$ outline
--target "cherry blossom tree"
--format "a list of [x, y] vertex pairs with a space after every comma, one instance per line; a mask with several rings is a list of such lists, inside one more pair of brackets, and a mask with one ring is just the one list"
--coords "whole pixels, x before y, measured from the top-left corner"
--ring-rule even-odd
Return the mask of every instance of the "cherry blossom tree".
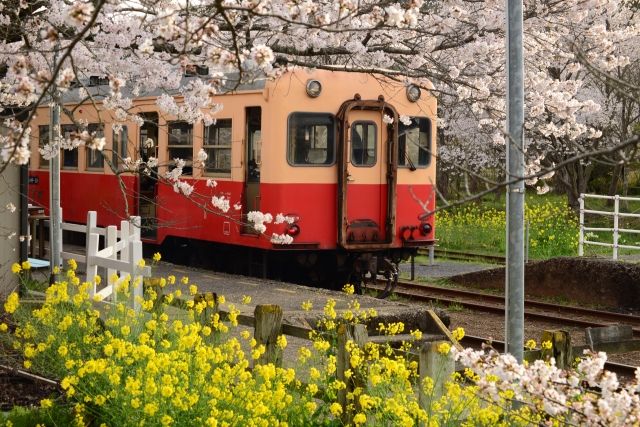
[[[465, 155], [467, 169], [496, 167], [502, 163], [505, 109], [504, 92], [504, 4], [503, 0], [354, 1], [239, 0], [187, 2], [149, 0], [118, 2], [108, 0], [27, 2], [23, 0], [4, 3], [0, 12], [0, 62], [5, 67], [0, 86], [0, 101], [8, 117], [22, 114], [27, 119], [7, 121], [11, 132], [1, 140], [0, 172], [10, 163], [25, 164], [29, 158], [30, 122], [36, 112], [31, 106], [47, 101], [55, 88], [63, 91], [96, 75], [109, 79], [109, 93], [84, 92], [88, 104], [98, 99], [121, 121], [143, 122], [141, 117], [131, 113], [132, 97], [163, 91], [156, 104], [160, 111], [191, 123], [211, 123], [220, 107], [215, 100], [221, 89], [264, 76], [274, 77], [294, 66], [360, 71], [383, 74], [402, 82], [418, 84], [429, 90], [433, 82], [442, 107], [442, 121], [448, 139], [459, 143], [443, 145], [440, 155], [444, 160]], [[607, 73], [629, 64], [635, 54], [627, 48], [638, 44], [638, 20], [629, 4], [616, 0], [525, 0], [525, 28], [528, 158], [532, 174], [558, 162], [550, 153], [567, 152], [567, 140], [580, 151], [595, 148], [603, 133], [587, 119], [601, 108], [599, 102], [581, 90], [593, 69]], [[83, 145], [101, 150], [103, 142], [87, 132], [60, 144], [67, 150]], [[195, 65], [209, 66], [210, 76], [181, 86], [183, 71]], [[168, 177], [177, 188], [189, 194], [191, 190], [176, 176]], [[45, 155], [56, 155], [58, 147], [44, 147]], [[184, 95], [178, 104], [174, 94]], [[236, 74], [231, 83], [229, 71]]]

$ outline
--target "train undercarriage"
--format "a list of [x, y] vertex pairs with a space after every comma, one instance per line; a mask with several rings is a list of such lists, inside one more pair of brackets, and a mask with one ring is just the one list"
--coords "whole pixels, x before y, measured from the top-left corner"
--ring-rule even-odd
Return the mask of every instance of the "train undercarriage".
[[234, 274], [239, 274], [330, 289], [339, 290], [346, 284], [352, 284], [358, 294], [363, 294], [369, 284], [383, 277], [386, 282], [385, 290], [378, 296], [384, 298], [391, 294], [398, 280], [399, 272], [399, 263], [415, 255], [417, 248], [393, 248], [377, 251], [313, 250], [269, 250], [188, 239], [169, 237], [161, 246], [147, 245], [145, 251], [147, 256], [158, 250], [163, 254], [163, 258], [169, 262]]

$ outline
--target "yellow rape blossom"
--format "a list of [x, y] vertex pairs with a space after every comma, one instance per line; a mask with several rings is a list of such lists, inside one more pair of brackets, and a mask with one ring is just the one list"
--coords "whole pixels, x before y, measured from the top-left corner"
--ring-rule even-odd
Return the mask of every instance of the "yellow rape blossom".
[[458, 327], [452, 331], [452, 335], [453, 337], [456, 341], [460, 341], [465, 335], [465, 332], [463, 328], [462, 327]]
[[335, 402], [330, 405], [330, 413], [337, 417], [341, 415], [343, 411], [342, 407], [339, 403]]
[[451, 347], [452, 346], [448, 343], [444, 342], [437, 346], [437, 351], [442, 354], [445, 355], [449, 354]]
[[21, 272], [22, 269], [20, 264], [18, 263], [13, 263], [11, 269], [13, 274], [17, 274]]
[[17, 309], [19, 305], [19, 297], [17, 292], [12, 292], [7, 298], [6, 303], [5, 301], [4, 307], [5, 311], [10, 314], [15, 312]]
[[153, 258], [152, 258], [154, 262], [159, 262], [161, 259], [161, 254], [158, 252], [157, 252], [153, 254]]
[[28, 261], [23, 261], [21, 264], [22, 269], [25, 270], [29, 270], [31, 269], [31, 265], [29, 261], [27, 260]]
[[348, 295], [353, 295], [355, 291], [355, 290], [354, 286], [350, 284], [346, 284], [342, 289], [342, 291], [346, 293]]
[[366, 423], [367, 419], [366, 415], [363, 413], [358, 413], [354, 416], [353, 421], [354, 425], [357, 426], [361, 425], [365, 423]]
[[285, 336], [283, 335], [279, 335], [277, 339], [277, 346], [282, 349], [285, 349], [287, 345], [287, 340]]

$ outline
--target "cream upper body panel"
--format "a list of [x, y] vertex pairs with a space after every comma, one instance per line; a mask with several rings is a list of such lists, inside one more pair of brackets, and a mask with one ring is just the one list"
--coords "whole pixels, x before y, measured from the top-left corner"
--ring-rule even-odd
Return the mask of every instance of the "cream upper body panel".
[[[352, 99], [358, 93], [363, 100], [376, 100], [381, 96], [397, 110], [399, 115], [426, 117], [431, 119], [431, 151], [435, 152], [435, 134], [436, 99], [423, 89], [421, 99], [416, 103], [409, 102], [406, 96], [406, 84], [367, 74], [318, 70], [311, 71], [298, 69], [267, 83], [265, 87], [266, 106], [263, 116], [263, 151], [262, 182], [278, 183], [291, 182], [335, 183], [337, 174], [336, 166], [292, 166], [287, 161], [287, 144], [288, 120], [291, 113], [298, 112], [312, 112], [336, 114], [343, 102]], [[428, 166], [411, 171], [407, 168], [398, 168], [398, 184], [424, 184], [435, 181], [435, 168]], [[322, 93], [316, 98], [309, 97], [306, 92], [306, 84], [309, 79], [318, 80], [322, 86]], [[435, 164], [432, 158], [430, 165]]]

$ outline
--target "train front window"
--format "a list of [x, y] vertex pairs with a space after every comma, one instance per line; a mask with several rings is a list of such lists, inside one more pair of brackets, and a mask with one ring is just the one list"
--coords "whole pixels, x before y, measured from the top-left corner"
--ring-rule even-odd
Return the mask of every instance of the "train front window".
[[176, 165], [175, 159], [180, 159], [185, 161], [182, 174], [185, 175], [192, 175], [193, 144], [193, 126], [186, 122], [170, 122], [168, 125], [168, 156], [170, 164], [170, 170], [172, 170]]
[[377, 128], [374, 122], [370, 122], [358, 121], [353, 124], [351, 128], [351, 163], [355, 166], [372, 166], [376, 164], [377, 138]]
[[203, 148], [208, 156], [204, 168], [204, 172], [208, 174], [230, 174], [231, 170], [231, 143], [232, 119], [218, 119], [215, 124], [209, 126], [205, 126], [204, 131], [204, 139]]
[[287, 158], [289, 164], [296, 166], [321, 166], [333, 164], [335, 159], [335, 125], [333, 115], [326, 113], [293, 113], [289, 116], [288, 125], [288, 135]]
[[[103, 170], [104, 164], [104, 159], [103, 154], [101, 151], [93, 149], [86, 147], [86, 166], [88, 170]], [[104, 128], [102, 124], [95, 124], [93, 123], [88, 125], [87, 131], [92, 135], [95, 133], [95, 138], [104, 138]]]
[[398, 164], [399, 167], [406, 167], [410, 168], [425, 167], [430, 164], [431, 156], [431, 123], [430, 119], [423, 117], [410, 117], [410, 124], [399, 122], [398, 149], [399, 147]]

